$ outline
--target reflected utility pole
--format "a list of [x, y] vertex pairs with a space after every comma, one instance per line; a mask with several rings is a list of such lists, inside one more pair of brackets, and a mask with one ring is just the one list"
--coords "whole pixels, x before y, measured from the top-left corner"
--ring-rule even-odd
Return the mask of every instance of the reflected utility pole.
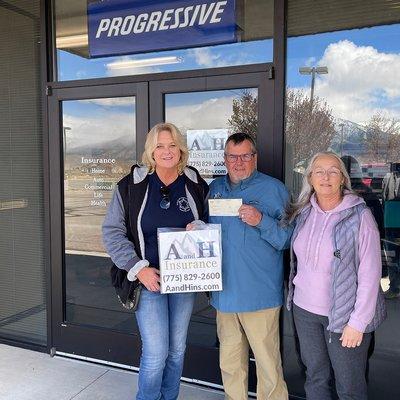
[[299, 73], [303, 75], [311, 75], [311, 85], [310, 106], [310, 110], [312, 110], [313, 104], [314, 95], [315, 81], [315, 75], [318, 74], [328, 74], [328, 69], [325, 65], [321, 67], [300, 67], [299, 69]]
[[63, 159], [64, 165], [64, 169], [65, 171], [66, 157], [66, 150], [67, 142], [66, 144], [67, 131], [71, 131], [71, 127], [65, 126], [63, 126], [63, 151], [64, 161]]
[[340, 148], [340, 155], [342, 158], [343, 152], [343, 146], [344, 134], [343, 136], [344, 132], [344, 123], [340, 123], [339, 125], [341, 129], [341, 133]]

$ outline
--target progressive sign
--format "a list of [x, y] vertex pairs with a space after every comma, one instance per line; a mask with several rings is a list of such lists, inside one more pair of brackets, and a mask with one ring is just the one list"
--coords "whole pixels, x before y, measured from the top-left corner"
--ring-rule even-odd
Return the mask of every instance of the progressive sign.
[[88, 0], [88, 9], [89, 52], [91, 57], [98, 57], [140, 53], [211, 45], [236, 42], [235, 10], [235, 0], [212, 1], [208, 0], [188, 0], [166, 1], [155, 0], [151, 1], [119, 0]]

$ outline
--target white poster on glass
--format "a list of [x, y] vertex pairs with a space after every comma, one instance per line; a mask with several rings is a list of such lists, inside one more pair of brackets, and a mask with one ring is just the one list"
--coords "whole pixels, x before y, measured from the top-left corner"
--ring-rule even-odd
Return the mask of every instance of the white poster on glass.
[[189, 151], [189, 164], [197, 169], [201, 175], [226, 175], [226, 170], [224, 162], [224, 149], [225, 143], [228, 137], [228, 129], [206, 129], [204, 130], [187, 130], [187, 144]]

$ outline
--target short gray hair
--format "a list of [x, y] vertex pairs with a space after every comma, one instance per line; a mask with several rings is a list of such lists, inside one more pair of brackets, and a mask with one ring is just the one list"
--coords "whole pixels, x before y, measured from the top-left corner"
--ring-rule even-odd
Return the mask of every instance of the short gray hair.
[[247, 133], [241, 132], [236, 132], [238, 133], [234, 133], [228, 137], [226, 142], [225, 145], [225, 150], [229, 142], [233, 142], [235, 144], [233, 145], [238, 145], [246, 140], [250, 142], [252, 149], [252, 153], [257, 153], [256, 145], [255, 141], [253, 137]]

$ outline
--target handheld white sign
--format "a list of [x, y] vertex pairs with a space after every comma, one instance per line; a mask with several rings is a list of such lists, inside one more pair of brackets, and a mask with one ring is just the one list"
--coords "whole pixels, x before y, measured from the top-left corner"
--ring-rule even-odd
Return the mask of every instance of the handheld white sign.
[[161, 294], [174, 293], [216, 291], [222, 290], [222, 284], [221, 261], [222, 257], [221, 248], [221, 236], [220, 225], [216, 224], [207, 224], [203, 229], [187, 231], [182, 229], [158, 228], [158, 239], [160, 270]]

